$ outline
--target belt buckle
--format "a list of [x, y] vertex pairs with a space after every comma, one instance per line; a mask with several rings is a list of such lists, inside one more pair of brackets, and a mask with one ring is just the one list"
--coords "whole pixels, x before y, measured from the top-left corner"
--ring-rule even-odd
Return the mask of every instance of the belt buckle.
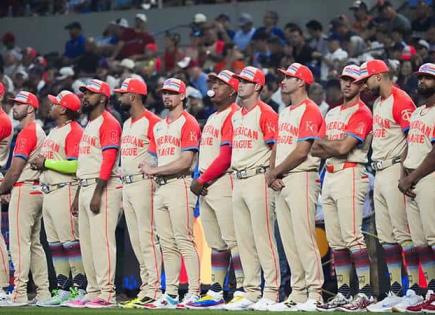
[[131, 175], [127, 175], [129, 176], [125, 176], [124, 179], [124, 183], [127, 184], [131, 184], [133, 182], [132, 177]]
[[238, 179], [242, 179], [247, 178], [247, 171], [245, 168], [244, 170], [238, 171], [236, 172], [236, 176]]
[[260, 167], [256, 169], [256, 174], [262, 174], [266, 172], [266, 168], [264, 167]]
[[44, 193], [48, 194], [50, 191], [49, 186], [45, 184], [41, 184], [41, 191]]
[[157, 184], [161, 186], [162, 185], [168, 184], [167, 183], [167, 182], [166, 178], [162, 177], [156, 177], [156, 180]]
[[87, 182], [88, 184], [88, 180], [86, 179], [80, 179], [80, 180], [79, 182], [81, 187], [86, 187], [88, 186]]
[[383, 167], [383, 162], [384, 161], [380, 160], [375, 162], [376, 168], [378, 170], [382, 169]]

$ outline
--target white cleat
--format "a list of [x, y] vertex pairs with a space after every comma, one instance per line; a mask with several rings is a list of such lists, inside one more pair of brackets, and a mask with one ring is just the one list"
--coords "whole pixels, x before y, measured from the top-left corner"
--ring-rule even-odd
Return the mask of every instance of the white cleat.
[[392, 292], [389, 292], [386, 298], [376, 303], [367, 306], [367, 311], [370, 312], [380, 313], [381, 312], [392, 312], [393, 307], [398, 304], [402, 302], [402, 298], [396, 295]]
[[296, 307], [298, 311], [309, 312], [313, 312], [317, 311], [317, 306], [320, 305], [319, 301], [315, 300], [316, 299], [309, 298], [306, 302], [297, 304]]
[[249, 310], [258, 311], [267, 311], [269, 307], [274, 305], [277, 304], [276, 302], [270, 299], [266, 298], [261, 298], [261, 299], [249, 307]]
[[268, 307], [268, 311], [275, 312], [289, 312], [298, 311], [297, 307], [297, 303], [293, 301], [288, 299], [287, 301], [279, 303], [276, 303]]
[[393, 306], [392, 309], [393, 312], [407, 312], [408, 307], [417, 305], [423, 302], [424, 298], [423, 297], [416, 294], [414, 290], [410, 289], [408, 289], [406, 293], [406, 295], [401, 298], [401, 302]]
[[233, 298], [229, 303], [225, 305], [224, 309], [230, 311], [238, 311], [247, 310], [255, 303], [245, 297], [247, 295], [243, 292], [237, 291], [234, 294]]

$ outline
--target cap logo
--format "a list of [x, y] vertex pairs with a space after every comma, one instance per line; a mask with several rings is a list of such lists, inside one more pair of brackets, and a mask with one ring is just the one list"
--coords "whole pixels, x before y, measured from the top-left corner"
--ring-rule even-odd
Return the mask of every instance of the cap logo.
[[289, 66], [287, 70], [289, 73], [294, 74], [299, 70], [300, 66], [300, 64], [293, 64]]
[[228, 81], [227, 82], [231, 80], [232, 76], [227, 70], [222, 71], [219, 75], [219, 78], [223, 79], [224, 81]]
[[15, 98], [17, 101], [26, 102], [28, 101], [28, 96], [30, 95], [26, 92], [22, 91], [17, 94]]
[[430, 74], [435, 75], [435, 65], [430, 63], [428, 63], [423, 65], [422, 65], [419, 70], [419, 72], [424, 72]]
[[95, 80], [91, 80], [88, 84], [89, 87], [92, 87], [99, 91], [101, 88], [101, 83]]
[[164, 88], [176, 89], [174, 90], [178, 91], [182, 88], [181, 87], [180, 83], [174, 80], [170, 79], [169, 79], [164, 82]]
[[62, 102], [60, 101], [67, 95], [72, 94], [72, 93], [67, 91], [63, 91], [59, 93], [56, 98], [58, 102]]
[[240, 76], [249, 78], [249, 79], [253, 81], [255, 78], [255, 70], [254, 70], [251, 68], [244, 68], [241, 73]]
[[355, 76], [360, 76], [361, 71], [358, 69], [354, 67], [345, 67], [343, 73], [343, 74], [347, 74]]
[[360, 76], [366, 76], [368, 75], [367, 64], [363, 64], [360, 69], [360, 73], [359, 71]]
[[121, 89], [126, 90], [128, 89], [129, 83], [130, 82], [124, 81], [121, 86]]

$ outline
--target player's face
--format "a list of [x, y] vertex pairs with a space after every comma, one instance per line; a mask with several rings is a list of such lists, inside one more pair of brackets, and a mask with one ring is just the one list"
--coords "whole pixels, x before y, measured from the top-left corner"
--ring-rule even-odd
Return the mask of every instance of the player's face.
[[162, 98], [165, 108], [166, 108], [170, 110], [177, 108], [176, 107], [181, 105], [182, 106], [183, 101], [185, 97], [183, 94], [180, 94], [176, 92], [168, 91], [162, 91]]
[[55, 120], [60, 116], [61, 112], [61, 106], [59, 105], [54, 104], [50, 104], [49, 117]]
[[372, 93], [379, 94], [380, 84], [381, 79], [380, 75], [372, 75], [366, 80], [365, 84], [367, 87]]
[[211, 97], [211, 101], [215, 103], [221, 103], [227, 99], [233, 94], [235, 93], [233, 89], [228, 85], [222, 81], [217, 79], [215, 79], [212, 84], [211, 88], [214, 92], [215, 93], [213, 97]]
[[281, 87], [282, 93], [286, 94], [290, 94], [297, 90], [299, 86], [299, 82], [300, 80], [294, 77], [288, 76], [286, 75], [281, 82]]
[[418, 86], [418, 93], [424, 97], [428, 97], [432, 96], [435, 92], [435, 77], [433, 76], [425, 75], [421, 75], [420, 77], [419, 75]]
[[340, 81], [341, 91], [345, 99], [348, 100], [353, 99], [360, 91], [361, 85], [355, 84], [353, 79], [349, 77], [344, 77], [340, 79]]
[[24, 119], [28, 114], [31, 107], [30, 105], [15, 102], [13, 106], [13, 118], [16, 120], [20, 121]]
[[121, 109], [125, 110], [126, 111], [130, 109], [131, 107], [131, 98], [132, 98], [130, 94], [128, 93], [124, 93], [120, 94], [119, 98]]
[[241, 99], [245, 99], [250, 97], [255, 93], [256, 89], [256, 84], [249, 81], [248, 81], [241, 79], [239, 82], [238, 91], [238, 95]]
[[98, 105], [101, 101], [101, 95], [92, 92], [87, 90], [84, 91], [82, 106], [82, 112], [86, 114], [91, 112], [94, 108], [98, 106]]

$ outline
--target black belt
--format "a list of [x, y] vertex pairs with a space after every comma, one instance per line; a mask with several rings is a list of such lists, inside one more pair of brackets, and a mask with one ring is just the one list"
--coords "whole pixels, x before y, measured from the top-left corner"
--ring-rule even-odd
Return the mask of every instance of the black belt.
[[49, 184], [41, 183], [41, 190], [46, 194], [67, 186], [74, 186], [78, 185], [78, 182], [76, 181], [74, 182], [69, 182], [53, 184]]
[[373, 161], [371, 164], [372, 168], [376, 171], [379, 171], [387, 168], [393, 165], [401, 162], [401, 157], [399, 156], [396, 157], [388, 160], [383, 160]]
[[122, 183], [125, 184], [131, 184], [140, 181], [144, 179], [151, 179], [154, 177], [144, 174], [133, 174], [135, 175], [130, 175], [122, 176], [121, 179]]
[[190, 175], [184, 174], [178, 174], [176, 175], [160, 176], [156, 176], [154, 179], [156, 183], [160, 186], [168, 184], [169, 181], [175, 179], [180, 179], [185, 178]]
[[269, 167], [270, 166], [263, 166], [252, 169], [248, 169], [240, 170], [235, 172], [237, 180], [238, 179], [244, 179], [260, 174], [266, 173], [266, 172]]

